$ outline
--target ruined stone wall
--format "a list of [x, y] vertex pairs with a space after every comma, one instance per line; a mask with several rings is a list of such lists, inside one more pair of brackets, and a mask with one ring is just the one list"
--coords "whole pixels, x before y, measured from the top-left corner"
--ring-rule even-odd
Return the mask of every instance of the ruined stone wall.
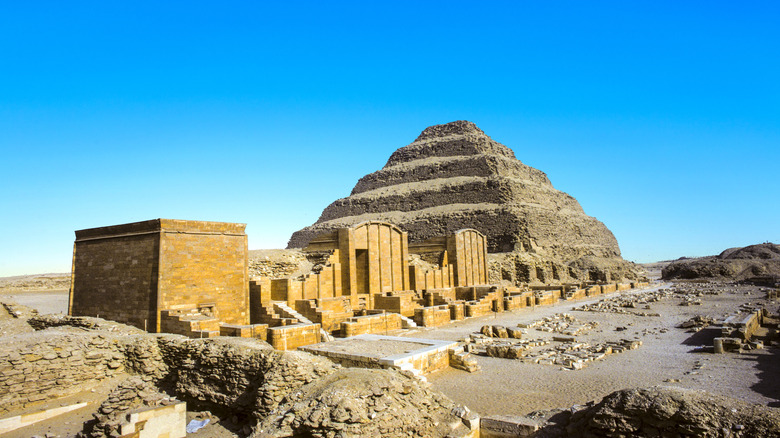
[[388, 333], [386, 332], [396, 330], [404, 328], [399, 314], [395, 313], [382, 313], [380, 314], [360, 316], [351, 318], [347, 321], [340, 322], [341, 336], [346, 337], [350, 337], [365, 334]]
[[321, 324], [294, 324], [292, 325], [268, 328], [268, 341], [274, 349], [281, 350], [294, 350], [301, 346], [313, 344], [321, 342]]
[[438, 269], [433, 269], [425, 270], [420, 266], [409, 266], [410, 288], [414, 290], [424, 290], [438, 288], [449, 288], [455, 285], [454, 265], [449, 265]]
[[401, 293], [395, 293], [391, 296], [377, 295], [374, 298], [374, 309], [378, 309], [385, 310], [392, 313], [398, 313], [404, 316], [411, 317], [414, 315], [414, 309], [419, 306], [416, 295], [412, 292], [403, 292]]
[[18, 339], [11, 338], [0, 352], [0, 413], [25, 405], [73, 394], [114, 376], [121, 375], [124, 369], [124, 356], [116, 339], [106, 336], [80, 332], [55, 330], [45, 333], [38, 333]]
[[450, 321], [451, 314], [448, 305], [439, 305], [441, 306], [424, 307], [415, 309], [414, 320], [418, 325], [425, 327], [436, 327], [448, 324]]
[[[109, 378], [135, 374], [159, 386], [173, 389], [178, 397], [209, 409], [227, 409], [235, 413], [247, 415], [270, 411], [291, 391], [335, 369], [334, 364], [325, 358], [304, 353], [275, 351], [267, 344], [258, 340], [235, 338], [191, 339], [171, 334], [137, 334], [107, 331], [94, 324], [83, 325], [84, 320], [61, 320], [62, 326], [10, 338], [0, 351], [0, 413], [85, 390]], [[78, 323], [80, 328], [66, 327], [67, 322]]]
[[208, 303], [216, 304], [218, 319], [229, 324], [249, 324], [248, 276], [247, 267], [248, 254], [247, 237], [244, 233], [245, 225], [241, 224], [208, 222], [163, 220], [160, 245], [159, 289], [160, 293], [160, 309]]

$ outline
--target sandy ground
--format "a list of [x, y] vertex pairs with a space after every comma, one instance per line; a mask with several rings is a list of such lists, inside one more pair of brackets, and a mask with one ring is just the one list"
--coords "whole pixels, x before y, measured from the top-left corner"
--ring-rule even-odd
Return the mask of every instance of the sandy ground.
[[[714, 296], [704, 296], [702, 306], [680, 306], [680, 298], [671, 298], [652, 304], [650, 312], [660, 313], [661, 317], [641, 317], [633, 315], [571, 311], [573, 304], [564, 302], [555, 306], [510, 312], [477, 318], [436, 329], [421, 329], [404, 335], [446, 340], [458, 340], [488, 324], [510, 326], [529, 322], [560, 312], [566, 312], [583, 322], [594, 321], [599, 323], [598, 328], [576, 338], [590, 343], [623, 339], [639, 339], [644, 343], [638, 349], [612, 355], [581, 370], [565, 370], [556, 365], [526, 364], [515, 360], [477, 356], [483, 370], [472, 374], [452, 368], [427, 376], [434, 388], [483, 415], [522, 415], [536, 410], [563, 408], [601, 398], [614, 391], [626, 388], [665, 385], [704, 390], [764, 405], [780, 407], [780, 382], [775, 378], [780, 366], [780, 348], [775, 346], [741, 355], [734, 353], [718, 355], [697, 351], [701, 345], [711, 345], [711, 339], [702, 339], [703, 332], [693, 334], [675, 326], [696, 315], [723, 316], [733, 313], [739, 305], [748, 302], [766, 302], [756, 287], [743, 287], [734, 292], [727, 292]], [[529, 329], [527, 338], [550, 338], [552, 334]], [[774, 302], [770, 307], [775, 314], [779, 306]], [[628, 327], [625, 331], [614, 331], [619, 326]], [[577, 301], [576, 306], [593, 301]], [[704, 366], [697, 370], [697, 362]]]

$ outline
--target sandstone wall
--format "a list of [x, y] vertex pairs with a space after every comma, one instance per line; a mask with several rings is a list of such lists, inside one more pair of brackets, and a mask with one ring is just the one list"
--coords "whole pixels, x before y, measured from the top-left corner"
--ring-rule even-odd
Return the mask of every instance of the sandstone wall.
[[222, 321], [233, 324], [249, 324], [249, 309], [247, 259], [248, 250], [244, 224], [157, 219], [148, 221], [76, 231], [73, 262], [73, 279], [70, 296], [69, 314], [79, 316], [100, 316], [156, 332], [160, 330], [160, 311], [169, 308], [199, 307], [205, 304], [212, 304]]
[[217, 319], [230, 324], [249, 324], [248, 279], [247, 263], [248, 257], [247, 235], [243, 233], [245, 225], [241, 224], [189, 221], [162, 220], [159, 272], [160, 309], [173, 308], [180, 306], [214, 303], [218, 312]]

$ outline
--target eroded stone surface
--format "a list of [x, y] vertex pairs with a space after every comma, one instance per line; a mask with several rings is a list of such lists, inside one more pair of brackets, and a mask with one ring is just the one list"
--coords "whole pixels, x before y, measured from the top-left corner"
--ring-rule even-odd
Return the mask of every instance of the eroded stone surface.
[[[325, 209], [316, 223], [292, 234], [288, 248], [302, 248], [319, 233], [371, 220], [392, 222], [409, 233], [410, 242], [418, 242], [465, 228], [475, 228], [488, 237], [488, 251], [492, 253], [529, 253], [538, 255], [539, 260], [511, 259], [508, 264], [531, 266], [530, 275], [514, 275], [513, 281], [546, 281], [571, 279], [597, 280], [636, 276], [635, 270], [622, 260], [616, 239], [603, 223], [585, 214], [578, 202], [571, 196], [555, 189], [545, 174], [517, 160], [512, 150], [492, 139], [470, 121], [458, 121], [429, 127], [412, 143], [394, 152], [383, 169], [360, 178], [350, 196], [335, 201]], [[611, 260], [605, 264], [600, 259]]]

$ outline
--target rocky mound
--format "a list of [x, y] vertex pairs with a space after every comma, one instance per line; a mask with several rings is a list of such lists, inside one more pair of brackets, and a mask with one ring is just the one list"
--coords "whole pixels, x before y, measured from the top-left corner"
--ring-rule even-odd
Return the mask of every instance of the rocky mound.
[[[529, 280], [547, 281], [576, 279], [599, 280], [615, 275], [614, 266], [624, 265], [616, 239], [603, 223], [585, 214], [578, 202], [571, 196], [554, 188], [545, 173], [520, 162], [509, 148], [493, 140], [473, 123], [465, 120], [426, 128], [414, 142], [395, 151], [383, 168], [360, 179], [348, 197], [336, 200], [325, 209], [316, 223], [294, 233], [288, 243], [288, 248], [301, 248], [320, 233], [370, 220], [392, 222], [409, 233], [410, 242], [419, 242], [435, 236], [442, 236], [464, 228], [475, 228], [487, 236], [489, 253], [527, 253], [540, 255], [539, 263], [557, 265], [557, 274], [550, 267], [540, 266], [548, 278], [538, 278], [535, 261], [524, 260], [533, 274]], [[582, 258], [611, 259], [608, 267], [597, 267], [596, 279], [589, 276], [593, 264]], [[570, 262], [581, 260], [578, 265], [569, 267]]]
[[392, 370], [346, 368], [306, 385], [287, 397], [286, 402], [264, 419], [257, 427], [252, 437], [257, 438], [283, 437], [392, 436], [456, 437], [469, 435], [470, 431], [458, 415], [458, 407], [443, 395], [430, 391], [418, 380]]
[[695, 437], [780, 437], [780, 409], [747, 403], [739, 400], [688, 389], [665, 387], [654, 387], [638, 389], [628, 389], [615, 392], [607, 396], [599, 403], [578, 411], [551, 411], [537, 414], [537, 419], [543, 426], [535, 436], [549, 438], [571, 438], [605, 436], [614, 437], [653, 437], [660, 436]]
[[780, 246], [772, 243], [764, 243], [740, 248], [731, 248], [724, 251], [720, 255], [688, 259], [680, 259], [671, 263], [662, 270], [662, 279], [696, 279], [701, 278], [726, 279], [739, 281], [746, 280], [756, 277], [771, 277], [780, 278]]

